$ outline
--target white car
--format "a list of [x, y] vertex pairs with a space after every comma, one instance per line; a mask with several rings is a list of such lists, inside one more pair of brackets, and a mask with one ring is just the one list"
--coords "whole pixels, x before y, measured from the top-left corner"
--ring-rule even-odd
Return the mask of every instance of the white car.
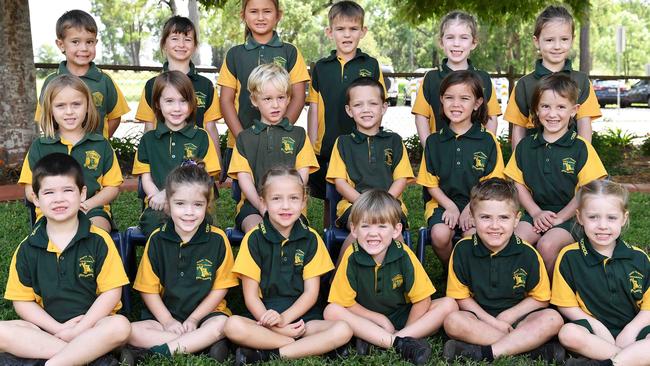
[[398, 85], [394, 77], [390, 76], [386, 76], [387, 73], [394, 74], [394, 68], [389, 65], [381, 65], [381, 70], [383, 74], [384, 80], [384, 84], [386, 88], [387, 93], [386, 98], [389, 106], [394, 106], [397, 104], [398, 96]]
[[[405, 105], [410, 105], [415, 102], [416, 96], [421, 84], [423, 80], [423, 76], [418, 76], [410, 79], [405, 89], [404, 102]], [[424, 74], [429, 71], [434, 69], [430, 68], [419, 68], [414, 71], [414, 73]]]

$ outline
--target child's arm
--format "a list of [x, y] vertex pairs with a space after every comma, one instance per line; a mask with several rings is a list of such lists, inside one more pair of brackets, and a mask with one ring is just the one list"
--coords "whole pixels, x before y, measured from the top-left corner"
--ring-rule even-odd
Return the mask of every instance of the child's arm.
[[29, 202], [33, 202], [33, 195], [34, 193], [33, 188], [31, 184], [25, 184], [24, 188], [25, 192], [25, 196], [26, 198]]
[[419, 114], [415, 114], [415, 123], [418, 136], [422, 147], [426, 147], [426, 141], [430, 133], [429, 118], [425, 116]]
[[[354, 304], [346, 309], [350, 310], [354, 314], [369, 320], [376, 324], [385, 330], [390, 333], [394, 333], [395, 331], [394, 325], [392, 323], [388, 318], [388, 317], [383, 314], [369, 310], [360, 304], [355, 302]], [[410, 320], [410, 314], [409, 317]]]
[[406, 325], [407, 326], [417, 321], [428, 311], [431, 304], [431, 297], [427, 297], [420, 301], [413, 303], [407, 320]]
[[151, 175], [149, 172], [141, 174], [141, 179], [144, 191], [148, 200], [148, 205], [153, 209], [158, 211], [163, 210], [166, 200], [165, 190], [159, 190], [155, 183], [154, 183]]
[[456, 299], [460, 309], [461, 310], [473, 312], [476, 315], [478, 319], [503, 332], [508, 333], [513, 330], [511, 324], [505, 321], [499, 319], [492, 316], [483, 309], [472, 297], [470, 297], [463, 299]]
[[595, 318], [589, 315], [585, 312], [579, 307], [567, 307], [557, 306], [558, 311], [566, 318], [571, 321], [582, 319], [587, 320], [591, 326], [594, 334], [606, 340], [610, 343], [615, 344], [615, 340], [611, 333], [604, 324]]
[[241, 275], [240, 277], [242, 284], [242, 291], [246, 307], [250, 312], [257, 321], [258, 319], [258, 324], [260, 323], [260, 319], [267, 313], [267, 309], [261, 300], [259, 296], [259, 283], [255, 280], [247, 276]]
[[310, 171], [310, 167], [304, 167], [297, 170], [303, 181], [303, 185], [304, 183], [306, 185], [308, 183]]
[[210, 292], [201, 302], [197, 307], [188, 317], [183, 323], [183, 327], [186, 332], [191, 332], [197, 329], [198, 323], [199, 321], [209, 314], [214, 311], [214, 310], [224, 298], [228, 291], [227, 289], [215, 289]]
[[122, 291], [122, 287], [120, 286], [104, 292], [99, 295], [85, 314], [74, 327], [64, 329], [55, 334], [56, 337], [68, 342], [75, 338], [84, 331], [91, 328], [100, 320], [110, 315], [120, 299]]
[[517, 182], [514, 182], [517, 188], [519, 200], [524, 208], [533, 219], [534, 229], [539, 233], [545, 232], [554, 226], [554, 222], [557, 217], [555, 212], [542, 210], [535, 202], [531, 194], [525, 186]]
[[577, 123], [576, 123], [578, 135], [582, 137], [586, 140], [591, 143], [593, 130], [592, 129], [592, 118], [589, 116], [588, 116], [577, 119]]
[[312, 145], [314, 145], [317, 139], [318, 133], [318, 104], [313, 102], [309, 104], [307, 119], [307, 131], [308, 137]]
[[222, 85], [221, 88], [220, 101], [220, 105], [223, 116], [226, 124], [234, 137], [237, 137], [239, 133], [243, 130], [241, 122], [238, 117], [237, 111], [235, 107], [235, 96], [236, 92], [235, 89]]
[[306, 86], [304, 81], [298, 82], [291, 85], [292, 91], [292, 95], [289, 102], [285, 115], [289, 119], [292, 124], [296, 122], [300, 115], [305, 104], [305, 94]]
[[80, 207], [83, 212], [86, 213], [91, 209], [97, 207], [102, 207], [105, 205], [109, 204], [116, 199], [119, 194], [119, 187], [111, 186], [105, 186], [92, 197], [88, 199], [81, 203]]
[[460, 216], [460, 210], [452, 200], [448, 198], [444, 192], [438, 187], [427, 187], [428, 190], [433, 199], [437, 201], [439, 205], [445, 209], [443, 216], [444, 223], [450, 227], [452, 230], [456, 225]]
[[163, 302], [161, 296], [156, 293], [147, 293], [141, 292], [141, 296], [147, 308], [155, 318], [163, 327], [167, 331], [172, 332], [179, 335], [185, 332], [183, 325], [173, 317]]
[[361, 194], [349, 184], [345, 179], [341, 178], [335, 178], [335, 185], [336, 189], [343, 198], [351, 203], [353, 203], [357, 200], [360, 195]]
[[556, 213], [555, 219], [552, 224], [555, 226], [567, 221], [572, 218], [576, 213], [577, 208], [578, 210], [578, 203], [575, 197], [569, 201], [566, 206]]
[[488, 120], [485, 126], [487, 130], [488, 130], [494, 134], [496, 135], [497, 131], [498, 123], [498, 117], [496, 116], [489, 116]]
[[624, 348], [636, 342], [636, 338], [639, 333], [642, 329], [650, 324], [650, 311], [646, 310], [641, 310], [623, 329], [619, 334], [616, 340], [616, 345], [619, 347]]
[[516, 305], [500, 313], [496, 318], [506, 322], [512, 324], [523, 316], [524, 316], [535, 310], [548, 307], [548, 301], [541, 301], [537, 300], [531, 296], [528, 296]]
[[407, 185], [407, 179], [405, 178], [401, 178], [394, 180], [390, 187], [389, 186], [388, 193], [391, 194], [394, 198], [398, 199], [405, 189]]
[[282, 321], [277, 324], [278, 327], [283, 327], [299, 319], [316, 304], [318, 297], [320, 285], [320, 276], [317, 276], [304, 280], [304, 288], [303, 292], [293, 304], [281, 314]]
[[263, 210], [261, 200], [258, 194], [252, 177], [250, 173], [246, 172], [237, 172], [237, 179], [239, 183], [240, 188], [242, 192], [245, 196], [248, 201], [256, 208], [257, 208], [261, 215], [264, 215], [265, 210]]
[[16, 312], [20, 318], [39, 327], [43, 330], [51, 334], [55, 334], [63, 329], [63, 325], [50, 316], [43, 308], [34, 301], [13, 301], [13, 305]]
[[512, 146], [512, 150], [514, 151], [517, 145], [526, 135], [526, 128], [518, 125], [516, 124], [512, 124], [512, 134], [511, 138]]
[[216, 125], [216, 121], [206, 121], [208, 122], [204, 122], [204, 125], [205, 129], [214, 145], [214, 147], [216, 151], [217, 158], [221, 163], [221, 158], [219, 133]]
[[116, 117], [118, 118], [110, 119], [107, 121], [108, 127], [108, 138], [112, 137], [114, 133], [117, 129], [119, 126], [121, 122], [121, 117]]

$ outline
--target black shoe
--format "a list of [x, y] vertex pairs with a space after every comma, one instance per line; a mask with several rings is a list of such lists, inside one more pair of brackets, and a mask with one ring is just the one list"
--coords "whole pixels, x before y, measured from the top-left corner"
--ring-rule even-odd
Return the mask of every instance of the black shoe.
[[325, 357], [331, 360], [335, 360], [341, 358], [347, 358], [350, 354], [350, 343], [346, 343], [346, 344], [328, 352], [323, 355]]
[[35, 359], [21, 358], [9, 353], [0, 353], [0, 365], [5, 366], [39, 366], [44, 365], [47, 360]]
[[213, 359], [220, 363], [222, 363], [228, 358], [229, 354], [229, 343], [227, 339], [223, 338], [214, 343], [209, 349], [208, 356]]
[[237, 348], [235, 355], [235, 366], [238, 366], [260, 362], [267, 361], [270, 359], [270, 354], [268, 351], [262, 350], [253, 349], [241, 346]]
[[370, 344], [367, 342], [361, 339], [362, 338], [355, 337], [354, 343], [355, 345], [356, 353], [360, 356], [365, 356], [369, 354], [369, 352]]
[[600, 361], [594, 360], [588, 358], [582, 357], [578, 357], [580, 358], [568, 358], [565, 364], [567, 366], [598, 366], [600, 363]]
[[120, 362], [125, 362], [121, 360], [124, 357], [128, 359], [132, 358], [134, 362], [133, 365], [135, 365], [143, 360], [148, 357], [154, 355], [148, 348], [142, 348], [136, 347], [129, 345], [120, 348], [119, 358]]
[[126, 346], [123, 346], [118, 348], [113, 351], [113, 356], [117, 358], [118, 362], [121, 366], [136, 366], [136, 361], [134, 353], [131, 349]]
[[432, 351], [430, 345], [426, 340], [409, 337], [397, 337], [394, 344], [394, 348], [398, 351], [405, 360], [417, 365], [422, 365], [428, 362]]
[[549, 363], [562, 364], [566, 357], [566, 351], [559, 343], [555, 341], [551, 341], [544, 344], [526, 353], [527, 356], [532, 359], [535, 360], [539, 358]]
[[103, 355], [98, 358], [90, 363], [89, 362], [89, 366], [119, 366], [119, 361], [110, 353]]
[[477, 345], [471, 344], [456, 340], [448, 340], [445, 344], [443, 350], [443, 356], [446, 360], [451, 361], [455, 360], [457, 356], [458, 357], [464, 357], [472, 359], [472, 360], [481, 361], [483, 358], [481, 351], [481, 347]]

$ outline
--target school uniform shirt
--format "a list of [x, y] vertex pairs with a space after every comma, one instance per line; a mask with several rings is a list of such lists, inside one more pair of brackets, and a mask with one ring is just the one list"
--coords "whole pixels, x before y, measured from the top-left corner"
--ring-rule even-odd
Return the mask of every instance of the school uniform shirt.
[[556, 262], [553, 280], [553, 289], [551, 303], [560, 307], [578, 307], [586, 313], [603, 323], [612, 333], [616, 337], [625, 326], [635, 317], [640, 310], [650, 310], [650, 261], [646, 253], [641, 249], [630, 245], [618, 238], [611, 259], [597, 252], [593, 247], [588, 238], [582, 237], [579, 241], [562, 249]]
[[[440, 84], [445, 77], [454, 71], [447, 64], [447, 59], [445, 58], [440, 66], [426, 73], [420, 86], [412, 108], [412, 113], [424, 116], [429, 118], [430, 133], [433, 133], [440, 129], [449, 126], [442, 118], [443, 113], [440, 101]], [[489, 116], [496, 116], [501, 115], [501, 108], [498, 101], [495, 89], [489, 74], [482, 70], [476, 69], [468, 58], [468, 70], [471, 71], [481, 79], [483, 86], [484, 102], [487, 106]]]
[[[531, 107], [534, 91], [541, 78], [554, 73], [542, 65], [542, 59], [537, 59], [534, 71], [522, 77], [516, 84], [510, 96], [503, 119], [509, 122], [527, 129], [533, 129], [534, 125], [532, 121]], [[576, 120], [586, 117], [591, 117], [592, 121], [602, 116], [602, 114], [593, 88], [587, 74], [578, 71], [572, 70], [571, 64], [571, 60], [567, 59], [563, 68], [560, 72], [566, 74], [577, 84], [579, 91], [577, 102], [580, 106], [576, 116]]]
[[[160, 294], [162, 301], [174, 318], [180, 321], [186, 320], [208, 295], [212, 290], [227, 289], [238, 285], [238, 279], [232, 272], [234, 258], [228, 239], [222, 230], [203, 221], [194, 235], [188, 242], [183, 242], [176, 232], [173, 220], [169, 218], [166, 223], [152, 233], [147, 242], [134, 284], [134, 289], [143, 293]], [[224, 298], [213, 311], [231, 315]]]
[[[57, 133], [54, 138], [42, 137], [37, 138], [32, 144], [24, 160], [18, 184], [32, 185], [32, 170], [38, 161], [45, 156], [54, 153], [64, 153], [70, 155], [81, 165], [87, 190], [87, 198], [91, 198], [104, 187], [119, 187], [123, 182], [123, 176], [115, 152], [107, 139], [98, 133], [91, 133], [83, 136], [81, 140], [74, 144], [64, 139]], [[103, 206], [104, 211], [110, 215], [110, 205]], [[41, 216], [40, 209], [37, 208], [37, 217]]]
[[447, 296], [460, 300], [472, 297], [489, 315], [496, 316], [502, 312], [513, 307], [526, 298], [531, 297], [540, 302], [550, 301], [551, 295], [551, 289], [547, 273], [541, 256], [532, 246], [513, 235], [505, 247], [498, 252], [493, 252], [483, 244], [478, 235], [474, 234], [459, 241], [454, 248], [450, 260], [447, 287]]
[[525, 186], [530, 191], [535, 202], [543, 210], [558, 211], [565, 207], [574, 196], [578, 188], [594, 180], [607, 176], [606, 170], [592, 145], [576, 133], [575, 129], [569, 129], [563, 136], [553, 143], [549, 143], [545, 141], [541, 130], [534, 134], [526, 137], [518, 144], [503, 173], [516, 182]]
[[[88, 87], [92, 95], [92, 99], [99, 115], [99, 125], [95, 131], [109, 139], [108, 126], [107, 121], [113, 119], [120, 117], [131, 111], [124, 96], [119, 88], [108, 74], [105, 73], [96, 66], [94, 62], [90, 62], [90, 67], [86, 74], [79, 77]], [[51, 80], [60, 75], [66, 75], [70, 73], [67, 67], [67, 61], [62, 61], [57, 71], [47, 76], [42, 86], [41, 92], [37, 106], [34, 119], [37, 122], [41, 119], [43, 98], [48, 84]]]
[[[49, 240], [47, 232], [47, 219], [39, 220], [29, 235], [19, 244], [11, 260], [5, 295], [5, 299], [13, 301], [34, 301], [57, 321], [62, 323], [77, 316], [86, 314], [100, 294], [129, 283], [118, 252], [109, 234], [91, 224], [84, 214], [78, 213], [79, 225], [76, 233], [66, 248], [62, 251]], [[119, 301], [111, 313], [115, 314], [122, 306]]]
[[436, 291], [424, 268], [412, 251], [403, 243], [396, 241], [392, 241], [387, 250], [383, 263], [378, 263], [356, 242], [345, 251], [333, 280], [329, 295], [328, 302], [348, 307], [358, 304], [372, 311], [386, 315], [395, 313], [401, 308], [428, 298]]
[[[444, 127], [427, 138], [416, 183], [426, 187], [439, 187], [448, 198], [452, 200], [461, 212], [468, 203], [471, 189], [481, 181], [495, 177], [503, 178], [504, 165], [499, 143], [494, 135], [479, 123], [475, 122], [469, 130], [461, 135], [457, 135], [448, 127]], [[432, 198], [425, 206], [425, 218], [429, 218], [433, 213], [434, 209], [438, 207], [438, 203]]]
[[[187, 74], [192, 83], [197, 102], [196, 119], [196, 125], [201, 128], [204, 128], [204, 121], [215, 121], [222, 118], [219, 103], [219, 98], [211, 81], [197, 72], [194, 64], [190, 61], [190, 69]], [[157, 122], [153, 108], [153, 87], [156, 77], [152, 77], [146, 83], [141, 96], [135, 118], [140, 121], [149, 122], [154, 123], [154, 128]], [[166, 61], [163, 65], [163, 72], [169, 71], [169, 65]]]
[[383, 75], [379, 64], [376, 59], [357, 49], [354, 57], [347, 62], [336, 55], [336, 50], [332, 50], [330, 55], [319, 60], [311, 71], [311, 79], [307, 103], [317, 103], [318, 113], [318, 130], [317, 139], [314, 145], [314, 149], [317, 155], [327, 157], [331, 154], [335, 139], [339, 136], [351, 133], [356, 123], [345, 111], [345, 96], [347, 88], [352, 82], [361, 77], [370, 77], [382, 84], [386, 93]]
[[[288, 70], [291, 85], [309, 80], [309, 74], [303, 58], [299, 50], [293, 45], [281, 41], [278, 35], [274, 30], [272, 39], [266, 44], [260, 44], [252, 37], [248, 37], [245, 43], [235, 46], [228, 50], [217, 81], [218, 85], [235, 89], [235, 106], [243, 129], [250, 127], [255, 119], [260, 119], [259, 110], [253, 107], [247, 87], [248, 79], [254, 68], [262, 64], [274, 63]], [[228, 148], [233, 148], [236, 140], [229, 130], [228, 141]]]
[[[343, 179], [360, 193], [372, 188], [381, 189], [387, 191], [395, 180], [405, 178], [409, 182], [413, 180], [414, 176], [408, 157], [407, 151], [400, 136], [394, 132], [382, 129], [374, 136], [367, 136], [354, 128], [352, 133], [338, 137], [335, 143], [330, 160], [326, 178], [329, 183], [335, 184], [335, 179]], [[342, 198], [337, 205], [337, 216], [341, 217], [352, 204], [348, 201]], [[406, 214], [406, 208], [402, 202], [402, 210]]]

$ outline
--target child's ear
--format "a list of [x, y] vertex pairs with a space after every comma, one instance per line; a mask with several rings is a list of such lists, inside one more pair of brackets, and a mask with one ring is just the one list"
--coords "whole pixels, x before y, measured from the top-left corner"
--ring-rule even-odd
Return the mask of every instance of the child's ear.
[[402, 231], [403, 227], [401, 221], [394, 226], [393, 237], [393, 239], [397, 239], [402, 233]]
[[539, 43], [539, 39], [535, 36], [533, 36], [533, 43], [537, 51], [539, 51], [540, 48]]
[[577, 209], [576, 208], [575, 217], [576, 222], [582, 226], [584, 226], [582, 222], [581, 221], [580, 215], [580, 211], [581, 210]]
[[346, 104], [345, 106], [345, 110], [349, 117], [352, 118], [353, 118], [352, 112], [351, 111], [349, 105]]
[[385, 114], [388, 109], [388, 103], [385, 101], [382, 106], [382, 117]]
[[355, 229], [355, 225], [351, 222], [349, 220], [348, 224], [349, 223], [350, 234], [356, 241], [357, 237]]
[[361, 38], [362, 40], [365, 36], [367, 32], [368, 28], [365, 26], [363, 26], [361, 30], [360, 40]]
[[475, 105], [473, 109], [475, 110], [473, 111], [477, 111], [481, 104], [483, 103], [484, 99], [481, 97], [476, 100]]
[[62, 54], [65, 54], [64, 45], [64, 44], [63, 40], [57, 39], [55, 41], [56, 46], [58, 47]]
[[253, 94], [250, 95], [251, 104], [256, 108], [258, 108], [258, 106], [256, 102], [255, 103], [255, 98]]
[[576, 117], [578, 110], [579, 112], [580, 104], [576, 104], [572, 107], [571, 112], [571, 117]]
[[30, 194], [31, 200], [35, 207], [40, 208], [40, 205], [38, 196], [37, 192], [33, 191]]
[[81, 190], [80, 194], [81, 200], [81, 202], [84, 202], [86, 200], [87, 194], [87, 187], [84, 185]]
[[328, 39], [333, 40], [332, 30], [333, 29], [329, 26], [325, 28], [324, 32]]
[[515, 227], [517, 226], [520, 221], [520, 220], [522, 216], [522, 212], [519, 210], [517, 210], [515, 218]]

